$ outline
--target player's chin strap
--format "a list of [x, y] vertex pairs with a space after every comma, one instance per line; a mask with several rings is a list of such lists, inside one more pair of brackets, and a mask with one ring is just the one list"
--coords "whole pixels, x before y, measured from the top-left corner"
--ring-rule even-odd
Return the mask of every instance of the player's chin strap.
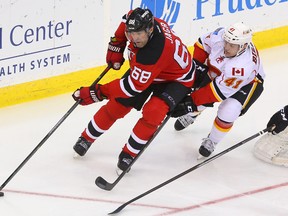
[[272, 126], [262, 130], [246, 139], [215, 155], [209, 158], [198, 164], [183, 172], [164, 182], [153, 188], [130, 200], [123, 204], [115, 210], [108, 215], [110, 215], [118, 213], [128, 205], [133, 202], [157, 190], [170, 183], [187, 174], [195, 170], [212, 161], [240, 146], [263, 134], [267, 132], [272, 130]]
[[[13, 172], [5, 181], [1, 186], [0, 189], [0, 195], [3, 193], [2, 190], [18, 172], [27, 162], [37, 151], [46, 141], [56, 130], [64, 121], [80, 103], [81, 101], [81, 99], [80, 99], [74, 103], [74, 104], [66, 113], [57, 123], [48, 133], [33, 150], [24, 160]], [[92, 85], [94, 85], [98, 83], [111, 68], [112, 67], [110, 63], [99, 76], [93, 83]]]

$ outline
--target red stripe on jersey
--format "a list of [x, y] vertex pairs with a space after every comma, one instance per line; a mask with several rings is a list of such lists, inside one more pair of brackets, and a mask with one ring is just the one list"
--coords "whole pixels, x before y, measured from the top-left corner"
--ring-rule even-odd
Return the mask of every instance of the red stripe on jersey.
[[194, 45], [193, 59], [195, 59], [204, 64], [204, 63], [208, 57], [208, 53], [204, 50], [202, 44], [201, 44], [198, 42], [197, 41]]
[[197, 106], [201, 105], [215, 102], [219, 102], [219, 101], [215, 95], [214, 95], [213, 91], [210, 86], [209, 84], [192, 93], [191, 96], [195, 105]]

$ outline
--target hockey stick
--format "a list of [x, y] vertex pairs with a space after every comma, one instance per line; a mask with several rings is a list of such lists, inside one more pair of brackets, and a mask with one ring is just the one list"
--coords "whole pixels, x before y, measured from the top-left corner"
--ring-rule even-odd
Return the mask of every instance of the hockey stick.
[[163, 121], [156, 131], [155, 131], [153, 135], [149, 140], [144, 147], [138, 154], [134, 159], [129, 165], [126, 170], [123, 171], [113, 183], [110, 183], [100, 176], [97, 177], [95, 181], [95, 184], [102, 189], [107, 190], [109, 191], [113, 189], [116, 185], [124, 176], [131, 168], [136, 161], [141, 155], [145, 150], [151, 143], [160, 131], [168, 121], [171, 116], [172, 115], [168, 114]]
[[[3, 196], [4, 194], [2, 195], [3, 192], [1, 192], [2, 190], [8, 183], [18, 172], [27, 162], [36, 152], [45, 142], [56, 130], [64, 121], [72, 112], [76, 107], [80, 104], [81, 100], [79, 100], [74, 103], [74, 104], [66, 113], [57, 123], [48, 133], [33, 150], [24, 160], [15, 170], [6, 180], [1, 186], [0, 189], [0, 196]], [[110, 63], [105, 69], [93, 83], [92, 85], [93, 85], [97, 84], [110, 69], [111, 67]]]
[[133, 202], [153, 192], [170, 183], [187, 174], [194, 170], [195, 170], [208, 163], [238, 147], [259, 136], [267, 132], [272, 130], [273, 126], [270, 127], [265, 129], [240, 142], [213, 156], [200, 163], [181, 173], [166, 181], [151, 189], [132, 199], [123, 204], [115, 210], [108, 215], [110, 215], [118, 213], [128, 205]]

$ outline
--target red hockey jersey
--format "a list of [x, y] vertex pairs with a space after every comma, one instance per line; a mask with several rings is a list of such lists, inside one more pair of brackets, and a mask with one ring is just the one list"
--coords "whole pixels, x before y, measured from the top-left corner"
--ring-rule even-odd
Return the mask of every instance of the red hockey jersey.
[[[154, 26], [154, 30], [150, 39], [146, 45], [142, 48], [137, 48], [131, 43], [127, 46], [128, 50], [128, 57], [130, 65], [130, 72], [129, 76], [126, 76], [121, 79], [117, 79], [101, 87], [101, 92], [109, 98], [114, 97], [114, 98], [121, 97], [123, 98], [132, 97], [140, 93], [147, 88], [150, 84], [155, 83], [168, 82], [175, 81], [183, 83], [184, 86], [191, 87], [193, 83], [194, 73], [194, 65], [192, 62], [191, 56], [187, 48], [178, 36], [176, 36], [167, 23], [161, 19], [155, 18]], [[123, 21], [119, 26], [115, 34], [118, 41], [127, 41], [125, 34], [125, 15]]]

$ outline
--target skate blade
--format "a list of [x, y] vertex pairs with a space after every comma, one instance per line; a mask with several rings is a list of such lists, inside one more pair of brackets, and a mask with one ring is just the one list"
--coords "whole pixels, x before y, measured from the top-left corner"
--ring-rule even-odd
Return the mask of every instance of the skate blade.
[[120, 176], [123, 171], [117, 167], [116, 170], [115, 170], [117, 175]]
[[197, 159], [197, 160], [202, 161], [203, 161], [211, 157], [213, 155], [211, 154], [207, 157], [204, 156], [199, 153]]
[[[123, 171], [119, 168], [117, 166], [116, 171], [116, 173], [119, 177], [121, 175]], [[126, 172], [126, 175], [131, 169], [130, 167]]]
[[75, 152], [74, 153], [73, 158], [76, 159], [82, 158], [81, 157], [81, 156]]
[[205, 157], [200, 154], [198, 154], [197, 160], [204, 160], [208, 158], [209, 157]]

